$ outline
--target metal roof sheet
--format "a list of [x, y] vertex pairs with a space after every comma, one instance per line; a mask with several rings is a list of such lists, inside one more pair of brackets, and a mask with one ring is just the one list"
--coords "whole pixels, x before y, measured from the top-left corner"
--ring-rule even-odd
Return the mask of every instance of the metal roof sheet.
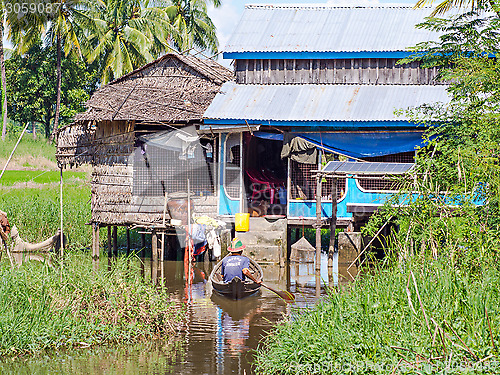
[[422, 22], [433, 10], [429, 7], [414, 9], [410, 6], [391, 7], [387, 6], [367, 7], [256, 5], [247, 5], [241, 19], [223, 51], [228, 52], [355, 52], [378, 51], [404, 51], [420, 42], [436, 40], [440, 34], [424, 29], [416, 29], [415, 25]]
[[434, 86], [426, 85], [314, 85], [310, 84], [294, 85], [239, 85], [233, 82], [226, 82], [222, 87], [204, 114], [204, 118], [222, 120], [291, 121], [405, 121], [409, 120], [406, 115], [398, 116], [394, 115], [395, 110], [418, 106], [426, 103], [449, 102], [449, 97], [445, 86], [441, 85]]

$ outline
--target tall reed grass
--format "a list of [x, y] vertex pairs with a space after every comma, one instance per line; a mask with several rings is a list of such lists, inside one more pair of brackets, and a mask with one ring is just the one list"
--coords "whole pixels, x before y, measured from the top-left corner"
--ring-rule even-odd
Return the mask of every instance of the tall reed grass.
[[139, 260], [132, 258], [119, 258], [109, 269], [104, 266], [94, 270], [89, 255], [82, 253], [68, 253], [65, 258], [62, 270], [57, 263], [53, 266], [33, 261], [25, 263], [21, 267], [12, 269], [5, 256], [0, 266], [0, 355], [18, 355], [37, 352], [47, 349], [75, 347], [86, 347], [103, 343], [114, 343], [128, 341], [143, 337], [168, 337], [175, 332], [180, 321], [182, 310], [175, 306], [164, 289], [155, 287], [141, 278], [138, 266]]
[[263, 342], [258, 348], [255, 365], [257, 374], [407, 374], [427, 374], [498, 373], [500, 369], [498, 358], [500, 342], [500, 272], [493, 268], [486, 269], [480, 274], [472, 275], [437, 261], [423, 265], [408, 265], [403, 268], [379, 270], [374, 274], [361, 276], [344, 292], [333, 291], [314, 308], [297, 311], [279, 325]]
[[[59, 186], [43, 185], [38, 188], [24, 188], [20, 189], [0, 188], [0, 210], [7, 212], [10, 223], [17, 226], [22, 238], [30, 242], [39, 242], [56, 233], [60, 225], [60, 213]], [[84, 224], [90, 222], [90, 187], [80, 182], [74, 182], [70, 184], [65, 184], [63, 188], [63, 217], [64, 231], [70, 241], [70, 248], [77, 249], [88, 247], [91, 242], [91, 232], [89, 226]]]

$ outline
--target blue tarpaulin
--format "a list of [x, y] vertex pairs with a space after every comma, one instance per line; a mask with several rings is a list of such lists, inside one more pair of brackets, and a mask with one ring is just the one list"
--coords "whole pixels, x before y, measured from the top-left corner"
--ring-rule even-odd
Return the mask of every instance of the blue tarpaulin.
[[[328, 151], [340, 153], [345, 155], [359, 158], [366, 157], [372, 157], [414, 151], [417, 147], [421, 147], [426, 144], [422, 138], [422, 132], [404, 132], [391, 131], [387, 132], [337, 132], [333, 133], [321, 132], [295, 133], [292, 134], [304, 139]], [[278, 133], [254, 132], [254, 135], [261, 138], [277, 140], [283, 140], [283, 135]]]

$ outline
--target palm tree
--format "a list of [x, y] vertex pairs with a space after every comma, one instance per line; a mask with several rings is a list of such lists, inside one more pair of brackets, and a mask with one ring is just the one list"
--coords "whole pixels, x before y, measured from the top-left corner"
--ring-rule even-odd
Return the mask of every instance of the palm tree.
[[[121, 76], [146, 63], [151, 61], [166, 51], [176, 49], [183, 51], [195, 46], [213, 52], [217, 51], [218, 44], [215, 32], [215, 27], [207, 13], [207, 5], [206, 0], [100, 0], [92, 8], [90, 13], [93, 21], [89, 37], [90, 41], [95, 47], [94, 51], [88, 55], [88, 61], [92, 62], [98, 58], [102, 63], [102, 83], [106, 83]], [[221, 5], [220, 0], [210, 0], [217, 7]]]
[[[63, 48], [66, 57], [72, 52], [82, 57], [82, 47], [88, 47], [85, 37], [85, 27], [89, 22], [85, 9], [88, 5], [88, 0], [60, 0], [47, 3], [44, 3], [44, 7], [35, 7], [33, 12], [29, 11], [20, 16], [14, 12], [7, 13], [7, 19], [10, 26], [11, 37], [16, 47], [16, 52], [22, 54], [28, 51], [33, 45], [38, 44], [44, 39], [47, 44], [51, 44], [56, 46], [57, 55], [56, 70], [56, 88], [57, 92], [55, 114], [53, 130], [49, 139], [53, 140], [58, 127], [60, 110], [61, 92], [61, 57]], [[19, 6], [19, 1], [15, 0], [9, 0], [13, 7], [16, 2]]]
[[89, 40], [95, 49], [86, 56], [90, 63], [98, 59], [102, 62], [102, 76], [101, 80], [104, 84], [125, 74], [146, 63], [151, 61], [160, 54], [171, 49], [170, 44], [171, 36], [175, 32], [169, 21], [166, 8], [161, 6], [148, 7], [149, 2], [138, 0], [101, 0], [93, 5], [89, 12], [92, 22], [89, 28]]
[[[207, 4], [205, 0], [172, 0], [172, 5], [167, 8], [170, 20], [176, 31], [174, 38], [175, 45], [181, 52], [193, 47], [198, 47], [204, 50], [208, 50], [213, 53], [217, 52], [218, 44], [217, 38], [215, 33], [216, 29], [207, 13]], [[212, 0], [215, 7], [221, 6], [220, 0]]]
[[53, 141], [58, 127], [60, 111], [61, 93], [61, 79], [62, 75], [61, 68], [61, 50], [64, 46], [64, 52], [66, 57], [73, 52], [82, 57], [82, 46], [87, 47], [85, 36], [85, 30], [84, 26], [88, 23], [88, 18], [84, 10], [85, 2], [82, 0], [60, 0], [55, 12], [50, 16], [50, 26], [47, 33], [47, 39], [52, 43], [56, 45], [57, 57], [56, 67], [57, 71], [56, 76], [56, 88], [57, 92], [55, 114], [53, 130], [49, 139]]
[[[439, 3], [431, 14], [432, 18], [437, 15], [441, 15], [453, 8], [469, 8], [473, 11], [482, 9], [486, 9], [491, 10], [500, 15], [500, 4], [497, 3], [497, 0], [444, 0], [440, 3]], [[418, 0], [414, 8], [420, 8], [428, 4], [434, 3], [434, 0]]]

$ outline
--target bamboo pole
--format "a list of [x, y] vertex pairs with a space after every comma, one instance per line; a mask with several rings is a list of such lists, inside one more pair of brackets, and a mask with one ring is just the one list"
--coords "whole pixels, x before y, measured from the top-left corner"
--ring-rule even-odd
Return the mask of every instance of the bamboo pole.
[[316, 177], [316, 260], [315, 269], [320, 271], [321, 267], [321, 189], [321, 176], [319, 173]]
[[188, 248], [189, 266], [188, 271], [189, 269], [189, 282], [191, 282], [192, 262], [191, 263], [192, 258], [191, 237], [191, 217], [190, 196], [190, 181], [188, 177], [187, 182], [187, 195], [188, 215], [188, 219], [187, 217], [188, 223], [188, 234], [189, 232], [188, 239]]
[[158, 248], [157, 250], [158, 242], [157, 234], [156, 230], [153, 230], [152, 233], [152, 258], [153, 262], [157, 262], [158, 260]]
[[29, 122], [28, 122], [22, 132], [17, 142], [8, 159], [0, 175], [0, 181], [9, 163], [22, 138], [26, 130], [29, 125]]
[[335, 238], [337, 215], [337, 178], [334, 177], [332, 180], [332, 212], [330, 226], [330, 237], [328, 253], [328, 268], [333, 268], [333, 255], [335, 251]]
[[100, 254], [99, 243], [99, 225], [98, 223], [94, 223], [92, 224], [93, 244], [93, 257], [94, 259], [98, 259]]
[[61, 166], [60, 171], [60, 255], [61, 259], [62, 259], [64, 252], [64, 244], [63, 237], [64, 239], [63, 230], [63, 170]]
[[164, 260], [165, 246], [165, 230], [166, 220], [167, 200], [167, 192], [165, 192], [164, 195], [164, 207], [163, 211], [162, 224], [164, 228], [162, 232], [161, 239], [161, 245], [160, 260], [162, 261]]

